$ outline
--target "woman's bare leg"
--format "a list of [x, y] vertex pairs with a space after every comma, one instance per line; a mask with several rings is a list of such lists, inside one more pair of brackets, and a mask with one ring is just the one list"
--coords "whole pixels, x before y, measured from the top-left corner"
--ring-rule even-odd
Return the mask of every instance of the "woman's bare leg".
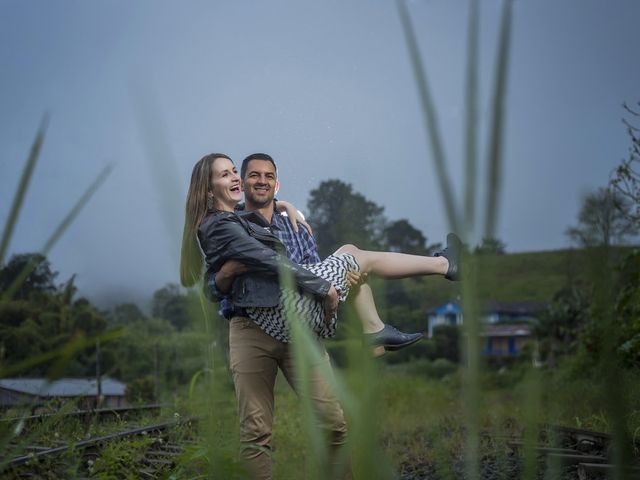
[[374, 274], [387, 279], [394, 279], [437, 274], [442, 275], [446, 274], [449, 266], [449, 262], [445, 256], [431, 257], [391, 252], [383, 252], [362, 250], [353, 245], [344, 245], [337, 250], [335, 254], [349, 253], [353, 255], [358, 263], [362, 272]]
[[364, 283], [357, 288], [353, 289], [351, 295], [353, 305], [357, 315], [361, 322], [364, 334], [379, 332], [384, 328], [384, 324], [380, 318], [377, 310], [371, 288], [368, 284]]

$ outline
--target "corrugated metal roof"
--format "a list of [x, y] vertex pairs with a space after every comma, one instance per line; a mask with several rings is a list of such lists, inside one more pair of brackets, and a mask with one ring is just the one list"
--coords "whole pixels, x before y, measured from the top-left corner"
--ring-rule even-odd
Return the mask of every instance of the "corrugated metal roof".
[[528, 325], [524, 324], [492, 324], [494, 325], [489, 325], [484, 328], [480, 336], [495, 337], [529, 336], [531, 336], [531, 329]]
[[[50, 382], [46, 379], [38, 378], [10, 378], [8, 379], [0, 379], [0, 388], [11, 390], [18, 392], [45, 397], [61, 397], [94, 396], [97, 394], [97, 383], [95, 378], [89, 379], [69, 378], [65, 378]], [[109, 396], [123, 396], [125, 391], [125, 384], [110, 378], [106, 377], [101, 380], [102, 395]]]

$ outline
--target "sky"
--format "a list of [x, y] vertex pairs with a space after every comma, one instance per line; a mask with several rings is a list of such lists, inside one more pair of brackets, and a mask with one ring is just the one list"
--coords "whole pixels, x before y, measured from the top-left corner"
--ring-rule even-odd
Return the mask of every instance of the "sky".
[[[48, 255], [62, 282], [74, 274], [81, 293], [100, 305], [128, 301], [145, 302], [156, 289], [177, 280], [185, 196], [192, 166], [209, 152], [226, 152], [239, 163], [249, 153], [268, 152], [278, 162], [281, 187], [278, 197], [291, 201], [305, 213], [309, 192], [324, 180], [338, 178], [383, 207], [389, 221], [405, 218], [424, 233], [429, 243], [442, 242], [449, 228], [425, 130], [418, 92], [394, 0], [232, 0], [216, 1], [102, 0], [0, 0], [0, 221], [4, 226], [23, 166], [44, 113], [49, 111], [50, 121], [42, 151], [8, 253], [37, 252], [63, 217], [105, 166], [114, 164], [114, 170]], [[640, 102], [640, 65], [637, 54], [640, 2], [633, 0], [518, 0], [514, 3], [505, 115], [503, 184], [496, 232], [510, 253], [568, 248], [565, 230], [575, 223], [583, 194], [606, 184], [612, 170], [626, 157], [630, 143], [623, 124], [623, 104]], [[464, 182], [464, 95], [468, 2], [461, 0], [411, 0], [407, 1], [439, 119], [449, 174], [460, 203]], [[479, 153], [483, 172], [501, 4], [500, 0], [481, 0], [479, 48]]]

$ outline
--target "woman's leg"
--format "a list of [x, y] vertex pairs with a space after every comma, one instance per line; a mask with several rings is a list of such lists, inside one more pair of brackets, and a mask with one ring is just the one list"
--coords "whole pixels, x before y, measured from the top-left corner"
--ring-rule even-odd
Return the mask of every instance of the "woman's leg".
[[430, 257], [392, 252], [383, 252], [362, 250], [353, 245], [344, 245], [337, 250], [334, 254], [340, 254], [349, 253], [353, 255], [358, 263], [362, 272], [374, 274], [387, 279], [394, 279], [437, 274], [443, 275], [447, 274], [449, 267], [449, 260], [444, 256]]
[[384, 327], [384, 324], [378, 314], [371, 288], [368, 284], [365, 283], [352, 290], [350, 297], [357, 315], [361, 322], [365, 334], [373, 333], [381, 331]]

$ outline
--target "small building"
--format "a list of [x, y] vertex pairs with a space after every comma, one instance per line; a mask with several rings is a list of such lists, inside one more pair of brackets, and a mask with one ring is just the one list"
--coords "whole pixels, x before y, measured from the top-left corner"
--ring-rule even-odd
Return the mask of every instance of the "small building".
[[485, 303], [484, 312], [484, 319], [488, 324], [505, 323], [528, 323], [535, 322], [541, 313], [547, 309], [548, 305], [546, 302], [534, 301], [498, 301], [492, 300]]
[[[544, 302], [534, 301], [515, 301], [510, 302], [496, 301], [487, 301], [484, 306], [481, 316], [481, 321], [484, 326], [481, 334], [485, 339], [483, 353], [488, 356], [501, 357], [509, 357], [516, 356], [522, 349], [525, 343], [533, 340], [532, 327], [541, 313], [547, 308], [548, 304]], [[464, 317], [461, 306], [454, 302], [449, 302], [428, 311], [428, 337], [432, 338], [434, 327], [441, 325], [449, 325], [462, 326]]]
[[[95, 408], [98, 391], [98, 386], [95, 378], [63, 378], [55, 381], [39, 378], [7, 378], [0, 380], [0, 406], [5, 407], [15, 405], [39, 405], [57, 399], [61, 401], [76, 400], [78, 408]], [[117, 407], [126, 406], [125, 393], [126, 384], [104, 376], [100, 381], [101, 399], [100, 405], [104, 407]]]
[[526, 324], [490, 324], [485, 327], [480, 335], [485, 338], [484, 346], [482, 351], [484, 355], [494, 357], [514, 357], [520, 353], [524, 345], [532, 340], [532, 336], [531, 327]]
[[449, 325], [458, 326], [462, 325], [463, 320], [462, 309], [457, 303], [449, 302], [433, 309], [428, 312], [428, 336], [430, 339], [433, 335], [433, 327], [441, 325]]

